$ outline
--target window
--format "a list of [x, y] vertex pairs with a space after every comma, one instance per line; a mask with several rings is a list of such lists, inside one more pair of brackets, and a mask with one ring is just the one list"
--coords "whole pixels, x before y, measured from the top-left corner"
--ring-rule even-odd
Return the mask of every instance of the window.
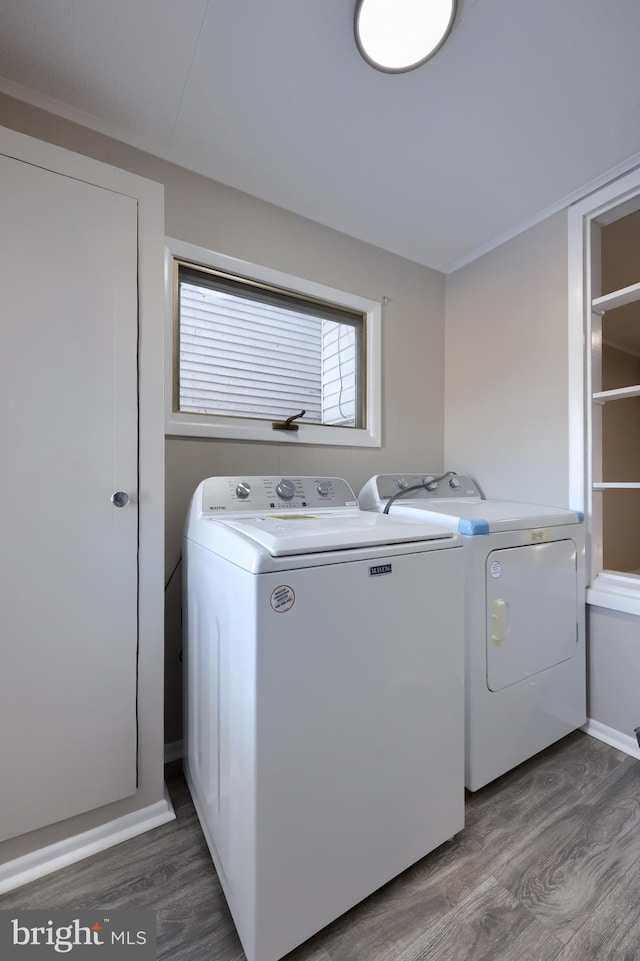
[[[598, 605], [640, 614], [640, 541], [636, 535], [640, 527], [640, 173], [635, 172], [575, 205], [570, 214], [570, 268], [573, 358], [578, 357], [578, 336], [584, 335], [584, 375], [581, 381], [574, 361], [572, 447], [577, 445], [580, 434], [584, 430], [584, 456], [573, 465], [572, 500], [579, 504], [579, 468], [583, 466], [583, 502], [588, 522], [588, 564], [590, 571], [588, 599]], [[585, 402], [582, 421], [577, 409], [577, 394], [580, 383]]]
[[[175, 241], [168, 241], [167, 285], [172, 317], [172, 347], [171, 406], [167, 419], [167, 433], [285, 442], [379, 447], [379, 339], [380, 305], [264, 268], [260, 268]], [[274, 430], [273, 424], [295, 416], [299, 431]]]
[[361, 428], [360, 380], [364, 318], [363, 314], [298, 297], [278, 289], [174, 260], [177, 289], [178, 324], [177, 411], [204, 414], [227, 414], [272, 420], [286, 418], [305, 408], [304, 422]]

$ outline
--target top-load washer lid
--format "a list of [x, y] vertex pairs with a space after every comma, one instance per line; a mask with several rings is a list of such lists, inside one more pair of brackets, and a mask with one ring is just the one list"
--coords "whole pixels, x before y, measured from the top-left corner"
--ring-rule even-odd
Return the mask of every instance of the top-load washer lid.
[[578, 511], [535, 504], [483, 499], [470, 477], [449, 472], [440, 476], [427, 474], [375, 475], [364, 486], [359, 495], [360, 507], [366, 510], [383, 511], [390, 500], [389, 516], [411, 518], [423, 515], [427, 521], [441, 524], [466, 536], [480, 535], [506, 531], [525, 530], [583, 523], [584, 515]]
[[356, 497], [347, 482], [339, 478], [313, 477], [283, 478], [258, 476], [245, 478], [208, 478], [200, 484], [193, 496], [185, 530], [186, 537], [223, 556], [234, 558], [251, 550], [259, 551], [274, 558], [374, 546], [409, 544], [430, 542], [430, 549], [460, 545], [461, 541], [456, 533], [420, 519], [383, 516], [359, 511]]
[[262, 546], [274, 557], [329, 551], [376, 545], [389, 545], [420, 541], [451, 540], [453, 532], [444, 530], [436, 525], [410, 519], [398, 518], [354, 510], [350, 512], [267, 514], [244, 518], [216, 518], [216, 522], [236, 531]]

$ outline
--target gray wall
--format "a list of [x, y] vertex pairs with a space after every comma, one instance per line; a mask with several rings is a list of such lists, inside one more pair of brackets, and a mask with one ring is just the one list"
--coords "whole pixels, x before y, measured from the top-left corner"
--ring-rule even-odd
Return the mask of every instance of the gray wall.
[[567, 237], [566, 214], [562, 211], [447, 277], [446, 310], [445, 442], [447, 468], [473, 473], [487, 496], [562, 506], [566, 506], [568, 497], [568, 440]]
[[640, 727], [640, 619], [634, 615], [591, 606], [588, 621], [588, 716], [595, 721], [632, 738], [636, 727]]
[[[390, 299], [383, 309], [382, 351], [383, 389], [383, 449], [308, 447], [292, 449], [291, 445], [169, 438], [166, 444], [166, 568], [168, 577], [180, 555], [182, 526], [190, 496], [200, 479], [209, 475], [270, 473], [277, 474], [327, 473], [345, 477], [357, 490], [374, 472], [436, 470], [443, 468], [444, 408], [444, 334], [445, 276], [336, 232], [6, 96], [0, 94], [0, 124], [110, 163], [164, 184], [167, 235], [374, 300]], [[170, 742], [181, 737], [180, 614], [180, 579], [178, 570], [167, 591], [166, 647], [166, 740]]]

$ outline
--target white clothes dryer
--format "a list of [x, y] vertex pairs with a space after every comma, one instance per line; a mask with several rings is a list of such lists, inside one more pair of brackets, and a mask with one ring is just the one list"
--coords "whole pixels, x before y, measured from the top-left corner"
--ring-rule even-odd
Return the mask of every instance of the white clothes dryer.
[[439, 477], [428, 474], [393, 474], [372, 476], [359, 494], [360, 509], [381, 512], [388, 506], [388, 516], [423, 519], [462, 534], [466, 561], [465, 784], [471, 792], [478, 789], [586, 723], [584, 533], [582, 513], [541, 505], [483, 499], [472, 478], [450, 472]]
[[193, 496], [184, 535], [186, 774], [192, 797], [248, 961], [275, 961], [463, 828], [464, 819], [464, 683], [463, 554], [460, 535], [435, 525], [361, 512], [351, 487], [340, 478], [281, 477], [209, 478], [201, 483]]

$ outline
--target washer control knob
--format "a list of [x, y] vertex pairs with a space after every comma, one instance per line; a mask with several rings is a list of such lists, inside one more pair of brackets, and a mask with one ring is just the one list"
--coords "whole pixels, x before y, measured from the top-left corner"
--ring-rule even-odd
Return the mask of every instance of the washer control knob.
[[460, 486], [460, 480], [456, 477], [454, 476], [449, 479], [449, 483], [450, 487], [454, 489], [458, 489]]
[[246, 482], [240, 482], [236, 487], [236, 496], [240, 499], [244, 499], [248, 498], [251, 491], [250, 485]]
[[328, 482], [324, 481], [318, 484], [316, 489], [318, 494], [322, 497], [327, 497], [330, 493], [330, 486]]
[[282, 478], [276, 486], [276, 492], [281, 499], [285, 500], [289, 500], [293, 498], [295, 494], [295, 485], [292, 480]]
[[399, 478], [401, 479], [396, 479], [395, 483], [398, 488], [398, 489], [403, 490], [408, 487], [408, 482], [403, 478]]

